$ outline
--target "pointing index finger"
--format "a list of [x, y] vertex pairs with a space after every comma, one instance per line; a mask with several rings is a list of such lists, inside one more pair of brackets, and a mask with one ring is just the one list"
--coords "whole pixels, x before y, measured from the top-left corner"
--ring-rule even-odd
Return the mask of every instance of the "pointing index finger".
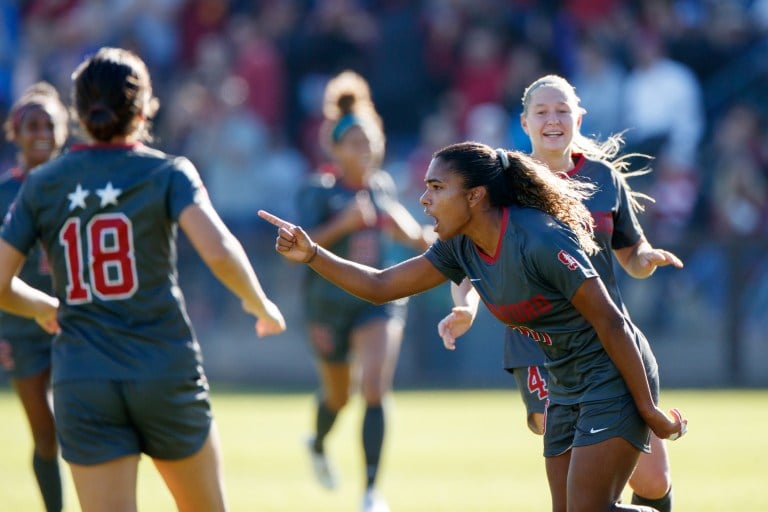
[[290, 229], [294, 227], [293, 225], [282, 219], [264, 210], [258, 210], [258, 216], [277, 227], [281, 228]]

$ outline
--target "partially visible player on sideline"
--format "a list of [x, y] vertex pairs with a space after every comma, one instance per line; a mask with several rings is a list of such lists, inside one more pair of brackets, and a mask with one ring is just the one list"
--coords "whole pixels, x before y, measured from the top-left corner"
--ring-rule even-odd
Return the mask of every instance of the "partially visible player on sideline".
[[[298, 192], [297, 205], [302, 222], [320, 243], [361, 264], [381, 265], [387, 257], [387, 250], [395, 240], [421, 252], [429, 246], [425, 231], [398, 200], [394, 181], [388, 173], [380, 169], [384, 154], [385, 138], [381, 120], [372, 103], [368, 84], [363, 77], [353, 71], [345, 71], [334, 77], [327, 84], [324, 95], [324, 122], [320, 130], [321, 143], [332, 159], [333, 171], [315, 173]], [[357, 298], [310, 272], [305, 279], [305, 314], [309, 338], [314, 352], [321, 385], [316, 405], [315, 430], [308, 443], [314, 471], [321, 485], [333, 489], [337, 484], [337, 477], [326, 456], [325, 442], [339, 414], [350, 398], [354, 369], [365, 404], [362, 429], [362, 441], [366, 469], [363, 511], [386, 511], [386, 502], [375, 487], [379, 470], [386, 425], [386, 400], [389, 395], [403, 335], [406, 303], [402, 302], [376, 306]]]
[[[623, 142], [616, 134], [601, 144], [581, 134], [580, 127], [584, 111], [572, 85], [560, 76], [548, 75], [534, 81], [523, 93], [521, 123], [532, 144], [532, 156], [545, 164], [553, 171], [569, 178], [585, 180], [598, 186], [597, 192], [585, 202], [595, 220], [595, 238], [602, 249], [590, 258], [617, 306], [629, 317], [619, 289], [614, 271], [614, 259], [634, 278], [647, 278], [660, 266], [683, 267], [680, 259], [670, 252], [652, 247], [646, 238], [636, 216], [641, 207], [626, 182], [624, 172], [627, 160], [617, 157]], [[528, 425], [532, 432], [541, 435], [544, 430], [545, 406], [548, 394], [548, 375], [543, 351], [527, 337], [512, 329], [505, 329], [504, 366], [514, 376], [528, 413]], [[662, 512], [672, 512], [672, 500], [670, 466], [665, 443], [652, 433], [651, 438], [651, 453], [641, 453], [638, 464], [628, 483], [633, 490], [632, 503], [651, 506]], [[465, 333], [471, 324], [477, 311], [478, 298], [468, 281], [452, 288], [453, 299], [459, 306], [440, 322], [438, 330], [451, 347], [455, 346], [455, 338]]]
[[[54, 419], [50, 403], [49, 390], [51, 371], [51, 352], [52, 336], [32, 320], [0, 311], [0, 364], [10, 377], [11, 383], [21, 402], [31, 430], [34, 446], [32, 466], [47, 512], [61, 511], [63, 507], [62, 484], [58, 460], [58, 447]], [[47, 82], [39, 82], [29, 86], [12, 106], [4, 125], [5, 138], [18, 148], [16, 166], [0, 175], [0, 211], [7, 212], [25, 179], [34, 168], [58, 155], [66, 141], [68, 132], [68, 113], [55, 88]], [[29, 254], [18, 275], [31, 285], [47, 292], [51, 292], [51, 277], [44, 251], [37, 243]]]
[[554, 511], [586, 512], [620, 510], [651, 511], [649, 507], [617, 503], [642, 451], [649, 451], [649, 429], [661, 437], [675, 439], [684, 434], [688, 424], [674, 408], [671, 419], [657, 406], [658, 368], [649, 344], [614, 303], [586, 254], [599, 250], [591, 234], [591, 215], [582, 202], [591, 184], [557, 178], [547, 167], [521, 152], [494, 149], [475, 142], [464, 142], [443, 148], [434, 154], [425, 177], [426, 190], [420, 199], [427, 215], [434, 217], [437, 240], [425, 253], [381, 270], [347, 260], [318, 245], [303, 229], [262, 210], [258, 215], [278, 227], [276, 250], [287, 259], [306, 263], [320, 275], [353, 294], [378, 305], [433, 288], [449, 280], [459, 284], [467, 277], [498, 320], [525, 333], [546, 352], [552, 377], [544, 438], [544, 456]]
[[57, 301], [19, 283], [13, 274], [39, 240], [47, 251], [58, 303], [58, 333], [53, 348], [53, 379], [54, 409], [63, 458], [69, 463], [82, 510], [88, 512], [136, 511], [137, 468], [142, 452], [150, 457], [181, 511], [226, 511], [218, 436], [211, 410], [208, 383], [203, 369], [201, 351], [188, 319], [176, 271], [176, 232], [179, 225], [215, 276], [242, 300], [243, 309], [257, 318], [255, 329], [259, 336], [281, 333], [286, 328], [281, 312], [266, 296], [242, 248], [213, 209], [194, 165], [186, 158], [167, 155], [142, 144], [149, 139], [149, 124], [158, 107], [146, 66], [137, 55], [119, 48], [102, 48], [82, 62], [73, 73], [73, 102], [78, 120], [93, 143], [74, 145], [65, 155], [42, 166], [28, 176], [4, 224], [0, 244], [0, 306], [51, 325], [51, 308]]

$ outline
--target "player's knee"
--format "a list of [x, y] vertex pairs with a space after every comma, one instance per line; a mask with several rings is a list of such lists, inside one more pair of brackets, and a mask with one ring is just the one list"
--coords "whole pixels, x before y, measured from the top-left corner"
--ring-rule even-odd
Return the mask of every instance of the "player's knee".
[[350, 397], [349, 393], [334, 393], [336, 394], [327, 395], [324, 400], [324, 405], [330, 410], [336, 412], [340, 411], [348, 402]]
[[639, 466], [630, 479], [629, 484], [635, 493], [646, 498], [655, 499], [665, 496], [668, 492], [671, 486], [671, 479], [669, 471], [657, 466]]
[[544, 431], [544, 415], [540, 413], [533, 413], [528, 416], [528, 426], [532, 433], [539, 435], [543, 435]]
[[56, 457], [58, 453], [58, 443], [56, 438], [55, 431], [52, 431], [45, 429], [38, 431], [33, 432], [34, 452], [44, 459], [50, 459]]
[[373, 406], [380, 405], [384, 400], [385, 395], [387, 391], [379, 387], [370, 387], [362, 390], [362, 396], [365, 402], [369, 406]]

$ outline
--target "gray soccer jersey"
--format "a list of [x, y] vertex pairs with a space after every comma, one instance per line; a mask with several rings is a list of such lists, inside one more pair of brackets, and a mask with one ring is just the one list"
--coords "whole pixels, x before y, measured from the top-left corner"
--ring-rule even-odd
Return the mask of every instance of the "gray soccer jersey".
[[[14, 339], [25, 340], [32, 338], [42, 339], [50, 345], [51, 335], [46, 333], [34, 320], [17, 316], [6, 312], [0, 312], [0, 336]], [[51, 292], [51, 275], [46, 258], [39, 244], [36, 244], [27, 256], [19, 275], [24, 281], [33, 286], [47, 292]], [[13, 202], [20, 189], [25, 177], [18, 169], [14, 168], [0, 175], [0, 210], [5, 214]]]
[[[569, 178], [582, 180], [595, 184], [597, 188], [596, 193], [585, 202], [595, 221], [595, 238], [601, 250], [589, 258], [603, 281], [611, 297], [618, 307], [629, 317], [621, 297], [615, 274], [613, 250], [632, 246], [641, 238], [643, 231], [629, 201], [629, 193], [625, 184], [617, 172], [603, 162], [589, 159], [582, 155], [574, 155], [575, 166], [568, 174]], [[539, 347], [531, 343], [529, 338], [512, 329], [506, 329], [504, 345], [504, 367], [508, 369], [544, 365], [545, 356]]]
[[[343, 237], [327, 248], [336, 254], [356, 262], [376, 267], [384, 266], [393, 247], [392, 243], [384, 231], [384, 223], [387, 219], [382, 210], [388, 201], [397, 201], [396, 188], [394, 182], [389, 174], [380, 170], [373, 174], [367, 187], [360, 189], [352, 189], [347, 187], [331, 173], [317, 173], [311, 176], [297, 194], [297, 204], [300, 222], [303, 227], [310, 230], [327, 222], [346, 208], [358, 193], [368, 194], [379, 216], [376, 225], [359, 229]], [[332, 303], [341, 311], [348, 307], [357, 307], [366, 302], [349, 294], [314, 272], [308, 271], [305, 277], [306, 307], [310, 309]]]
[[[501, 321], [537, 342], [547, 357], [546, 365], [550, 373], [549, 399], [555, 403], [571, 404], [583, 401], [608, 399], [629, 393], [622, 377], [601, 344], [594, 329], [569, 301], [584, 280], [598, 276], [594, 267], [567, 226], [539, 210], [512, 206], [505, 210], [500, 242], [495, 255], [482, 254], [467, 236], [458, 236], [446, 241], [438, 241], [426, 253], [427, 258], [447, 277], [457, 283], [467, 276], [491, 312]], [[637, 340], [643, 354], [647, 371], [655, 373], [655, 362], [651, 353]]]
[[27, 178], [4, 224], [2, 237], [21, 252], [27, 253], [39, 238], [46, 250], [53, 275], [54, 290], [61, 303], [59, 321], [62, 331], [53, 344], [53, 382], [79, 378], [135, 379], [202, 375], [200, 349], [189, 324], [177, 278], [176, 263], [176, 222], [181, 211], [190, 204], [209, 201], [197, 172], [187, 159], [168, 155], [138, 144], [129, 146], [103, 145], [74, 147], [61, 157], [43, 165]]

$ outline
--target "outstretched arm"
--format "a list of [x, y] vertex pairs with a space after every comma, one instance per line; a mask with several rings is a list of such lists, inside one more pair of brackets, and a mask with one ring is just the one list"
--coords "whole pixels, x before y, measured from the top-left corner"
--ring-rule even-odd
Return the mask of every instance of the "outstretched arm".
[[591, 278], [584, 281], [570, 300], [577, 309], [594, 327], [606, 351], [621, 374], [643, 419], [660, 439], [675, 438], [685, 432], [687, 420], [682, 419], [678, 410], [671, 411], [675, 420], [670, 420], [668, 416], [654, 404], [641, 356], [625, 319], [610, 298], [604, 285], [599, 278]]
[[282, 333], [286, 327], [284, 318], [280, 310], [266, 295], [240, 243], [223, 223], [211, 205], [207, 203], [201, 205], [193, 204], [185, 208], [179, 217], [179, 224], [202, 259], [220, 281], [240, 299], [244, 310], [257, 317], [255, 329], [259, 337]]
[[329, 281], [360, 298], [376, 304], [381, 304], [423, 292], [446, 281], [446, 277], [436, 269], [425, 256], [420, 255], [383, 270], [356, 263], [338, 256], [324, 249], [311, 239], [301, 227], [290, 223], [264, 210], [259, 210], [259, 216], [277, 227], [276, 250], [283, 256], [292, 261], [306, 263], [315, 271]]
[[480, 298], [478, 294], [467, 277], [458, 285], [451, 283], [451, 293], [453, 301], [455, 305], [449, 314], [438, 323], [438, 332], [442, 339], [446, 349], [451, 350], [455, 350], [456, 346], [456, 339], [466, 333], [472, 325], [476, 316], [478, 310]]
[[618, 261], [628, 274], [635, 278], [642, 279], [651, 276], [657, 267], [672, 265], [677, 268], [683, 268], [683, 262], [674, 254], [665, 250], [652, 247], [650, 243], [643, 237], [637, 243], [632, 246], [613, 251]]

